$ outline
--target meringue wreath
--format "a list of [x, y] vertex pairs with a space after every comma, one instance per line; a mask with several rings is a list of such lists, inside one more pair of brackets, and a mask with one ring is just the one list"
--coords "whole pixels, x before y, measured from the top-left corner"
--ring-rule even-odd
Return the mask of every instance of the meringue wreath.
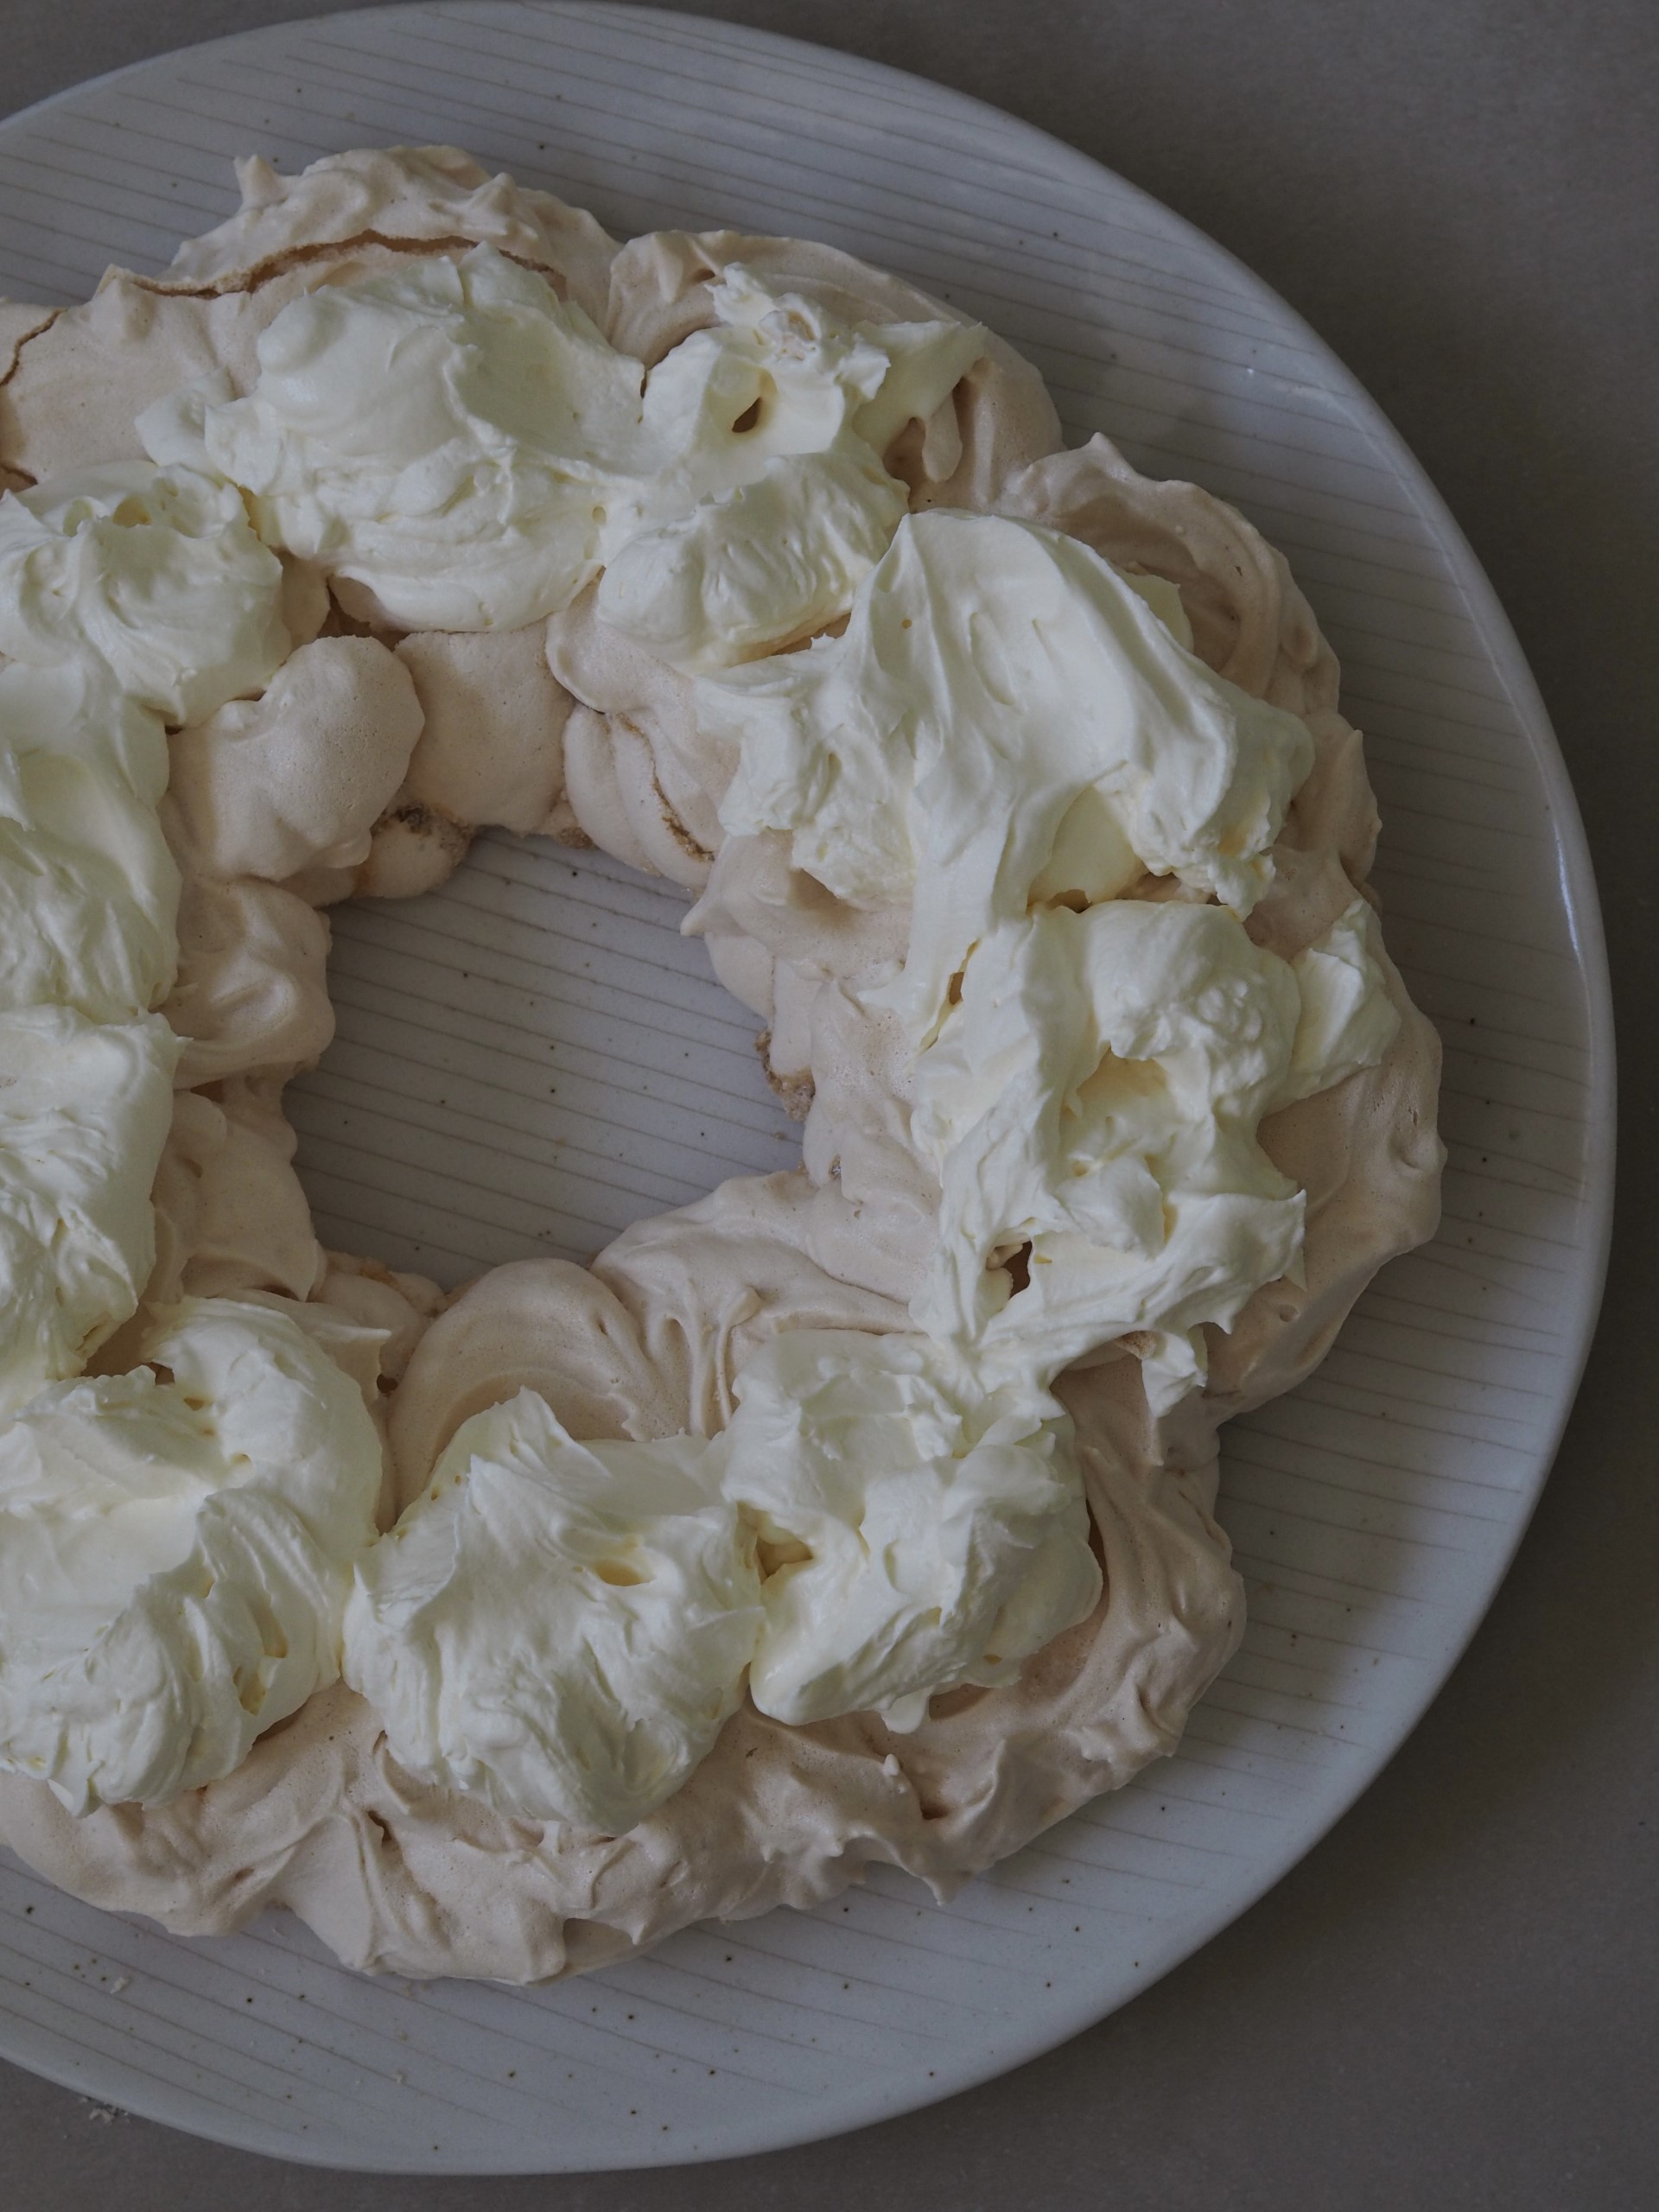
[[[150, 279], [113, 270], [84, 308], [0, 309], [0, 1840], [77, 1895], [199, 1934], [285, 1904], [359, 1967], [529, 1980], [597, 1964], [696, 1920], [820, 1901], [880, 1860], [948, 1888], [1167, 1751], [1242, 1631], [1242, 1594], [1213, 1509], [1220, 1423], [1305, 1377], [1380, 1264], [1430, 1236], [1438, 1213], [1437, 1042], [1387, 958], [1367, 884], [1378, 823], [1332, 657], [1279, 556], [1202, 490], [1138, 477], [1103, 438], [1069, 451], [1038, 374], [987, 329], [829, 246], [721, 232], [611, 240], [590, 217], [435, 148], [345, 154], [292, 177], [241, 163], [242, 210]], [[685, 887], [721, 981], [765, 1021], [768, 1074], [804, 1122], [803, 1163], [631, 1228], [584, 1268], [553, 1257], [500, 1267], [454, 1293], [316, 1243], [281, 1094], [328, 1042], [328, 906], [435, 888], [484, 823], [603, 849]]]

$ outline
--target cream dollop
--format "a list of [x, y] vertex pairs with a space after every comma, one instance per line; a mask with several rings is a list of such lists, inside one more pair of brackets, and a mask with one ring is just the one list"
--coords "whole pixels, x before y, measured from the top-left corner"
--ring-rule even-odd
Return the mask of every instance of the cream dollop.
[[921, 1337], [795, 1328], [775, 1338], [748, 1360], [735, 1380], [739, 1407], [721, 1441], [725, 1490], [760, 1526], [765, 1622], [749, 1681], [759, 1710], [790, 1724], [823, 1720], [850, 1711], [875, 1710], [900, 1732], [920, 1725], [931, 1695], [963, 1684], [1004, 1685], [1017, 1679], [1020, 1662], [1092, 1610], [1102, 1587], [1067, 1415], [1045, 1392], [982, 1388], [969, 1370]]
[[359, 1566], [346, 1617], [345, 1675], [379, 1711], [397, 1760], [426, 1779], [465, 1790], [506, 1813], [620, 1834], [663, 1803], [700, 1763], [737, 1703], [760, 1624], [753, 1552], [720, 1486], [706, 1440], [683, 1435], [649, 1443], [575, 1441], [539, 1395], [526, 1389], [464, 1421], [435, 1465], [429, 1487]]
[[168, 772], [163, 721], [119, 690], [109, 668], [92, 654], [45, 668], [13, 661], [0, 668], [0, 1003], [67, 1003], [93, 1019], [121, 1020], [147, 1010], [164, 996], [173, 977], [180, 877], [156, 817]]
[[1299, 952], [1291, 963], [1300, 994], [1300, 1011], [1288, 1070], [1272, 1103], [1275, 1109], [1317, 1094], [1362, 1069], [1380, 1064], [1401, 1027], [1399, 1012], [1389, 995], [1376, 953], [1380, 933], [1375, 912], [1365, 899], [1357, 896], [1320, 938]]
[[308, 1311], [304, 1326], [273, 1303], [188, 1300], [148, 1337], [135, 1371], [50, 1386], [0, 1428], [0, 1765], [47, 1782], [71, 1811], [129, 1801], [153, 1806], [232, 1772], [261, 1733], [338, 1675], [339, 1624], [353, 1559], [371, 1540], [381, 1471], [380, 1442], [358, 1388], [315, 1339], [352, 1325]]
[[67, 1007], [41, 1006], [0, 1014], [0, 1306], [7, 1322], [0, 1349], [0, 1417], [29, 1399], [45, 1383], [76, 1374], [99, 1344], [134, 1312], [156, 1255], [149, 1192], [169, 1128], [178, 1040], [159, 1015], [119, 1024], [94, 1024]]
[[860, 588], [845, 634], [783, 659], [697, 681], [694, 705], [701, 728], [740, 747], [739, 768], [720, 810], [728, 832], [789, 831], [794, 863], [855, 908], [915, 901], [905, 975], [894, 997], [918, 1046], [934, 1033], [969, 955], [999, 924], [1022, 919], [1031, 901], [1111, 899], [1150, 870], [1248, 912], [1271, 877], [1270, 848], [1313, 755], [1305, 724], [1212, 673], [1176, 639], [1140, 589], [1087, 547], [1054, 531], [995, 517], [934, 511], [903, 521], [885, 558]]
[[166, 997], [175, 976], [179, 875], [154, 816], [120, 777], [66, 750], [18, 752], [6, 744], [3, 709], [0, 706], [0, 1008], [54, 1004], [72, 1007], [91, 1020], [119, 1022], [145, 1013]]
[[110, 670], [95, 656], [85, 653], [77, 659], [46, 666], [12, 660], [0, 665], [0, 749], [22, 762], [37, 754], [73, 760], [118, 779], [141, 806], [153, 812], [166, 790], [170, 769], [166, 729], [162, 715], [137, 704], [115, 682]]
[[650, 373], [645, 405], [662, 421], [676, 421], [680, 454], [649, 488], [642, 523], [610, 551], [595, 602], [601, 619], [684, 674], [729, 666], [793, 642], [840, 617], [885, 551], [909, 503], [906, 488], [882, 464], [888, 446], [911, 420], [928, 420], [984, 352], [988, 340], [982, 327], [942, 321], [898, 324], [843, 321], [798, 293], [776, 290], [754, 271], [733, 264], [709, 294], [720, 326], [687, 337]]
[[386, 619], [404, 628], [515, 628], [566, 603], [593, 575], [610, 485], [604, 456], [625, 448], [639, 431], [641, 367], [612, 350], [581, 310], [558, 300], [543, 277], [480, 247], [460, 259], [426, 257], [363, 283], [324, 288], [290, 302], [259, 336], [259, 378], [247, 397], [207, 406], [204, 452], [219, 471], [248, 492], [261, 536], [366, 588]]
[[875, 457], [832, 452], [772, 460], [759, 478], [699, 506], [683, 519], [630, 538], [612, 558], [601, 580], [596, 603], [601, 618], [682, 672], [702, 672], [749, 660], [823, 626], [849, 607], [857, 586], [879, 562], [907, 506], [905, 487], [885, 473]]
[[[878, 551], [904, 495], [882, 470], [872, 438], [938, 404], [984, 345], [983, 334], [951, 323], [852, 330], [734, 270], [715, 293], [720, 327], [691, 334], [652, 372], [610, 346], [579, 308], [557, 299], [545, 281], [484, 245], [459, 258], [429, 257], [361, 283], [321, 288], [283, 308], [258, 340], [259, 378], [247, 397], [199, 399], [202, 458], [250, 494], [260, 535], [359, 587], [363, 607], [406, 628], [514, 628], [563, 608], [632, 537], [681, 523], [703, 503], [837, 445], [862, 462], [821, 493], [837, 551], [780, 568], [761, 604], [753, 578], [747, 589], [748, 632], [774, 642], [800, 633], [834, 598], [835, 570]], [[730, 522], [663, 539], [645, 560], [653, 575], [671, 575], [679, 613], [663, 636], [683, 652], [717, 655], [719, 539]], [[613, 596], [620, 621], [639, 614], [639, 592], [624, 583]], [[166, 451], [186, 451], [175, 421]]]
[[287, 651], [280, 564], [253, 537], [237, 495], [201, 475], [130, 464], [57, 480], [0, 500], [0, 650], [13, 656], [0, 670], [0, 1288], [8, 1322], [0, 1351], [0, 1414], [73, 1374], [134, 1312], [156, 1255], [150, 1191], [169, 1128], [180, 1039], [152, 1009], [176, 983], [181, 876], [156, 816], [168, 776], [165, 724], [265, 680]]
[[138, 462], [113, 463], [0, 497], [0, 652], [38, 666], [92, 663], [134, 703], [177, 725], [202, 719], [230, 698], [263, 689], [289, 652], [291, 638], [282, 620], [282, 564], [255, 536], [235, 488], [183, 467], [162, 470]]
[[939, 1244], [912, 1313], [989, 1379], [1027, 1377], [1045, 1384], [1086, 1351], [1141, 1332], [1142, 1376], [1154, 1410], [1164, 1410], [1204, 1375], [1203, 1324], [1229, 1327], [1255, 1289], [1300, 1268], [1305, 1197], [1263, 1152], [1256, 1133], [1264, 1114], [1382, 1058], [1398, 1023], [1352, 909], [1295, 965], [1256, 945], [1226, 907], [1114, 899], [1077, 914], [1062, 906], [1002, 926], [969, 960], [960, 998], [916, 1068], [915, 1137], [941, 1178]]

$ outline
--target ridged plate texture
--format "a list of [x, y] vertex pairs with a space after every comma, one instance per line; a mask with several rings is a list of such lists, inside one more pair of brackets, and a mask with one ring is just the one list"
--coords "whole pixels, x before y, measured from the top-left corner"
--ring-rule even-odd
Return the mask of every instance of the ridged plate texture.
[[[378, 1982], [341, 1971], [285, 1916], [226, 1941], [189, 1943], [83, 1907], [0, 1860], [0, 2051], [80, 2090], [199, 2133], [287, 2157], [385, 2171], [550, 2171], [711, 2158], [797, 2142], [910, 2108], [1015, 2064], [1118, 2005], [1230, 1921], [1303, 1853], [1376, 1772], [1430, 1700], [1486, 1606], [1533, 1505], [1571, 1401], [1599, 1295], [1611, 1181], [1611, 1038], [1594, 888], [1562, 765], [1513, 638], [1457, 529], [1375, 407], [1287, 307], [1207, 239], [1083, 156], [970, 100], [869, 64], [730, 26], [645, 10], [482, 3], [382, 10], [258, 32], [162, 59], [80, 88], [0, 128], [0, 291], [54, 302], [86, 296], [110, 259], [147, 271], [234, 205], [229, 157], [257, 149], [288, 168], [353, 144], [448, 141], [595, 211], [613, 232], [726, 224], [827, 239], [908, 276], [992, 325], [1039, 363], [1074, 437], [1103, 428], [1144, 471], [1195, 478], [1241, 506], [1288, 556], [1344, 664], [1346, 712], [1363, 728], [1386, 826], [1379, 876], [1391, 950], [1446, 1039], [1446, 1217], [1435, 1244], [1384, 1271], [1312, 1382], [1229, 1431], [1222, 1512], [1249, 1588], [1244, 1647], [1194, 1717], [1179, 1756], [1071, 1820], [944, 1907], [896, 1877], [817, 1911], [687, 1933], [639, 1962], [542, 1990]], [[323, 1238], [453, 1281], [531, 1252], [587, 1255], [632, 1218], [691, 1199], [726, 1176], [789, 1164], [796, 1142], [755, 1062], [753, 1019], [713, 984], [675, 893], [603, 858], [491, 835], [440, 893], [336, 913], [337, 1043], [291, 1096]]]

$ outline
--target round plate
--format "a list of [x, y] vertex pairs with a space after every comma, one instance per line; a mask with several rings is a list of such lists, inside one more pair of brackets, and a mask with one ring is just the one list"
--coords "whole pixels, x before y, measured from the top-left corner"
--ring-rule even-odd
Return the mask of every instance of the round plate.
[[[1459, 531], [1374, 405], [1286, 306], [1201, 235], [1079, 155], [973, 101], [879, 67], [760, 33], [666, 13], [485, 3], [378, 10], [238, 36], [134, 67], [48, 103], [0, 129], [0, 288], [23, 299], [84, 297], [110, 258], [147, 270], [233, 206], [228, 158], [257, 149], [288, 168], [353, 144], [447, 141], [595, 211], [613, 232], [729, 225], [830, 240], [951, 299], [1038, 361], [1075, 437], [1103, 428], [1148, 473], [1194, 477], [1242, 507], [1288, 556], [1344, 663], [1346, 712], [1364, 728], [1386, 828], [1379, 874], [1392, 951], [1445, 1038], [1446, 1223], [1433, 1245], [1386, 1269], [1309, 1385], [1229, 1430], [1222, 1513], [1248, 1584], [1251, 1622], [1240, 1655], [1194, 1715], [1180, 1755], [1071, 1819], [944, 1905], [895, 1876], [815, 1911], [687, 1932], [643, 1961], [548, 1988], [377, 1981], [341, 1970], [286, 1916], [227, 1940], [189, 1943], [88, 1909], [0, 1863], [0, 2050], [79, 2090], [234, 2145], [345, 2167], [477, 2172], [621, 2166], [760, 2152], [903, 2112], [1012, 2066], [1097, 2019], [1191, 1953], [1281, 1877], [1365, 1786], [1424, 1710], [1486, 1607], [1534, 1503], [1571, 1402], [1599, 1295], [1611, 1186], [1611, 1022], [1592, 878], [1563, 766], [1515, 641]], [[750, 1048], [753, 1021], [706, 979], [701, 950], [675, 937], [677, 899], [619, 866], [503, 837], [484, 841], [451, 887], [409, 907], [347, 910], [336, 923], [340, 1040], [295, 1096], [303, 1165], [325, 1238], [454, 1278], [527, 1251], [590, 1250], [626, 1221], [791, 1155]]]

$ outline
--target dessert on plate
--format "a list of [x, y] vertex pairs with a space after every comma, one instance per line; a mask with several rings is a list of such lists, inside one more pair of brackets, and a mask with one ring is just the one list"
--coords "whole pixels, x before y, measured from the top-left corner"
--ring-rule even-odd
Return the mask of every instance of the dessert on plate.
[[[1241, 517], [1194, 486], [1141, 479], [1103, 438], [1070, 451], [1037, 372], [983, 327], [829, 245], [721, 232], [612, 240], [589, 217], [441, 148], [346, 153], [292, 177], [245, 162], [242, 210], [151, 278], [114, 270], [82, 308], [0, 307], [0, 1840], [76, 1895], [201, 1934], [284, 1904], [360, 1967], [528, 1980], [600, 1964], [699, 1919], [817, 1903], [880, 1861], [949, 1890], [1167, 1751], [1242, 1631], [1242, 1592], [1213, 1511], [1221, 1423], [1304, 1378], [1379, 1265], [1430, 1235], [1438, 1213], [1437, 1043], [1389, 961], [1368, 883], [1378, 820], [1332, 655], [1283, 563]], [[757, 1014], [768, 1077], [803, 1124], [802, 1163], [632, 1227], [584, 1268], [555, 1257], [500, 1267], [455, 1291], [317, 1244], [281, 1099], [329, 1041], [328, 908], [438, 889], [483, 825], [587, 844], [682, 885], [720, 981]]]

